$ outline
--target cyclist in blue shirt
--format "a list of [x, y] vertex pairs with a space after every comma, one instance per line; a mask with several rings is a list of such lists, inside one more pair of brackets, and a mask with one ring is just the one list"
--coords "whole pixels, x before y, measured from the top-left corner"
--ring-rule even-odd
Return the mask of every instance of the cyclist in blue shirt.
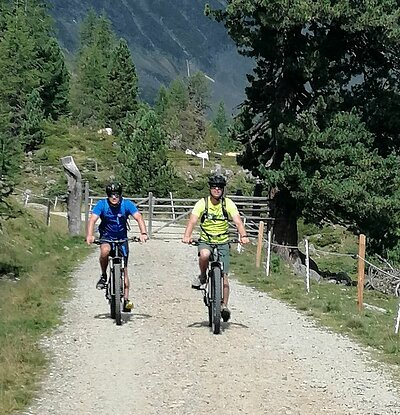
[[[107, 198], [98, 201], [94, 207], [88, 223], [86, 238], [87, 244], [92, 244], [96, 238], [93, 236], [95, 224], [100, 217], [101, 221], [99, 227], [100, 239], [118, 240], [127, 238], [128, 223], [127, 222], [130, 215], [137, 221], [140, 232], [140, 241], [145, 242], [148, 238], [145, 223], [141, 214], [135, 204], [131, 201], [122, 198], [122, 187], [120, 183], [112, 183], [106, 186], [106, 190]], [[104, 289], [107, 281], [107, 274], [108, 258], [111, 248], [110, 244], [103, 242], [100, 246], [100, 258], [101, 276], [96, 285], [96, 289]], [[127, 265], [129, 252], [128, 241], [123, 246], [125, 264], [124, 271], [125, 275], [124, 306], [124, 311], [130, 311], [133, 305], [129, 298], [129, 282]]]

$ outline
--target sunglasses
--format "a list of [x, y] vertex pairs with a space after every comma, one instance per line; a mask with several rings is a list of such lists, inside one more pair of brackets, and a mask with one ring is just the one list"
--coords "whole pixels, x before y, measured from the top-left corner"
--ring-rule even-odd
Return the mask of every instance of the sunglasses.
[[209, 187], [212, 189], [217, 189], [222, 190], [224, 187], [223, 186], [213, 185]]
[[120, 198], [120, 195], [117, 193], [113, 193], [108, 197], [115, 198]]

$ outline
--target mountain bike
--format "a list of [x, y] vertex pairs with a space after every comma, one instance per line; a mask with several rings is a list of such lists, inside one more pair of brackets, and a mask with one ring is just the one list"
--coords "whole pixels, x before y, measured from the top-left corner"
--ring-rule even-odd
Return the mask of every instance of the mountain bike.
[[136, 242], [140, 242], [139, 237], [132, 237], [134, 238], [116, 240], [100, 239], [94, 241], [95, 244], [99, 245], [103, 243], [109, 243], [111, 246], [110, 254], [108, 259], [109, 271], [107, 277], [107, 282], [105, 290], [105, 296], [110, 306], [110, 315], [112, 319], [115, 319], [117, 325], [122, 325], [122, 313], [124, 298], [124, 290], [125, 286], [124, 281], [124, 257], [122, 249], [123, 244], [129, 241]]
[[[203, 297], [204, 303], [208, 310], [209, 327], [212, 327], [213, 334], [219, 334], [221, 325], [221, 310], [223, 299], [223, 263], [220, 261], [218, 249], [218, 244], [209, 244], [212, 250], [210, 254], [206, 283], [200, 288], [203, 293]], [[228, 245], [241, 242], [236, 239], [227, 241]], [[190, 245], [197, 246], [204, 241], [192, 241]]]

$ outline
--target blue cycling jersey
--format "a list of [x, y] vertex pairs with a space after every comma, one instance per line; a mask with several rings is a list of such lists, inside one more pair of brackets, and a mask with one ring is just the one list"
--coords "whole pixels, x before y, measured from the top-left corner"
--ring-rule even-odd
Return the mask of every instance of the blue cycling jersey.
[[131, 201], [122, 198], [117, 206], [114, 206], [109, 203], [107, 199], [99, 200], [93, 208], [92, 213], [100, 217], [101, 221], [99, 228], [100, 238], [111, 239], [122, 239], [127, 238], [127, 221], [129, 216], [134, 214], [139, 211], [135, 204]]

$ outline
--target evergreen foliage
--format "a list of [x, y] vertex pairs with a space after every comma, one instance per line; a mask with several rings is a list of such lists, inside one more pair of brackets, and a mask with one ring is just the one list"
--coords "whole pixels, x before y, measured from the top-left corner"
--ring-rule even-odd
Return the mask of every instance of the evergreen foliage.
[[11, 116], [4, 107], [4, 103], [0, 103], [0, 210], [2, 209], [1, 206], [5, 201], [6, 197], [11, 193], [15, 184], [19, 170], [19, 164], [22, 152], [19, 142], [11, 133]]
[[6, 29], [3, 37], [0, 41], [0, 73], [9, 75], [0, 77], [0, 102], [4, 104], [2, 107], [7, 113], [11, 113], [11, 135], [18, 137], [22, 123], [24, 119], [24, 110], [27, 97], [32, 90], [40, 86], [40, 76], [38, 68], [37, 55], [37, 51], [34, 39], [31, 35], [31, 30], [29, 26], [29, 21], [24, 10], [20, 7], [16, 7], [14, 11], [10, 11], [6, 17]]
[[95, 41], [94, 37], [96, 29], [98, 22], [98, 16], [95, 10], [92, 7], [88, 12], [80, 27], [80, 34], [79, 32], [80, 39], [80, 43], [78, 51], [79, 56], [81, 54], [84, 48], [90, 45]]
[[70, 76], [66, 66], [64, 56], [56, 39], [51, 36], [45, 44], [42, 50], [42, 56], [41, 87], [40, 93], [43, 103], [43, 109], [46, 117], [51, 117], [54, 121], [70, 113], [69, 91], [70, 85]]
[[122, 125], [122, 129], [119, 139], [120, 149], [119, 158], [121, 169], [119, 175], [119, 179], [123, 184], [127, 194], [145, 196], [150, 190], [158, 197], [166, 196], [171, 191], [172, 185], [175, 175], [174, 171], [167, 158], [167, 137], [163, 129], [155, 112], [143, 104], [138, 110], [136, 114], [129, 114]]
[[168, 89], [164, 88], [160, 89], [155, 106], [156, 110], [160, 117], [162, 124], [168, 135], [170, 144], [172, 148], [185, 150], [187, 148], [197, 151], [204, 150], [207, 128], [206, 111], [210, 106], [210, 90], [206, 79], [203, 73], [199, 72], [185, 80], [178, 78], [171, 83]]
[[107, 75], [104, 94], [105, 96], [104, 118], [106, 125], [112, 127], [115, 131], [119, 126], [128, 113], [136, 112], [137, 104], [138, 82], [135, 67], [127, 44], [125, 40], [120, 40], [112, 53]]
[[81, 31], [82, 35], [77, 64], [77, 75], [71, 92], [72, 112], [74, 120], [84, 125], [100, 125], [104, 123], [104, 115], [106, 112], [104, 95], [106, 90], [108, 66], [110, 61], [111, 53], [115, 44], [115, 37], [112, 31], [110, 21], [104, 16], [97, 17], [94, 21], [91, 12], [83, 23]]
[[188, 85], [187, 85], [189, 96], [190, 101], [192, 105], [199, 113], [204, 115], [206, 110], [210, 108], [211, 93], [209, 86], [209, 81], [207, 80], [202, 72], [198, 72], [188, 78]]
[[166, 112], [169, 106], [169, 95], [168, 90], [164, 87], [166, 86], [161, 86], [161, 87], [158, 92], [154, 109], [159, 117], [163, 117], [163, 116]]
[[389, 0], [378, 2], [308, 1], [302, 0], [292, 3], [289, 8], [286, 1], [245, 0], [240, 2], [229, 1], [225, 10], [206, 10], [218, 21], [223, 22], [241, 53], [256, 60], [255, 72], [248, 77], [250, 82], [240, 118], [241, 139], [246, 148], [240, 163], [265, 181], [267, 187], [272, 187], [275, 221], [274, 232], [276, 242], [290, 245], [297, 244], [297, 218], [303, 215], [310, 221], [320, 224], [327, 221], [344, 223], [355, 231], [366, 233], [370, 249], [376, 252], [400, 251], [395, 235], [400, 223], [395, 207], [399, 205], [398, 184], [399, 123], [400, 97], [398, 48], [399, 34], [398, 6], [396, 2]]
[[21, 127], [21, 142], [24, 147], [25, 152], [32, 151], [38, 149], [43, 142], [44, 141], [43, 124], [44, 119], [43, 102], [37, 89], [36, 89], [28, 96], [25, 111], [25, 118]]
[[219, 140], [218, 147], [219, 151], [226, 152], [232, 151], [236, 149], [238, 144], [233, 137], [230, 130], [230, 122], [228, 119], [225, 108], [224, 102], [221, 101], [218, 105], [215, 116], [212, 122], [213, 127], [218, 131], [219, 136]]
[[1, 196], [0, 202], [4, 203], [4, 196], [10, 192], [18, 177], [17, 172], [23, 150], [28, 151], [38, 148], [43, 141], [44, 134], [42, 130], [44, 114], [55, 118], [66, 113], [68, 102], [68, 76], [60, 49], [53, 36], [52, 22], [48, 13], [46, 2], [41, 0], [18, 1], [14, 0], [1, 0], [0, 5], [0, 71], [3, 75], [0, 79], [0, 156]]

